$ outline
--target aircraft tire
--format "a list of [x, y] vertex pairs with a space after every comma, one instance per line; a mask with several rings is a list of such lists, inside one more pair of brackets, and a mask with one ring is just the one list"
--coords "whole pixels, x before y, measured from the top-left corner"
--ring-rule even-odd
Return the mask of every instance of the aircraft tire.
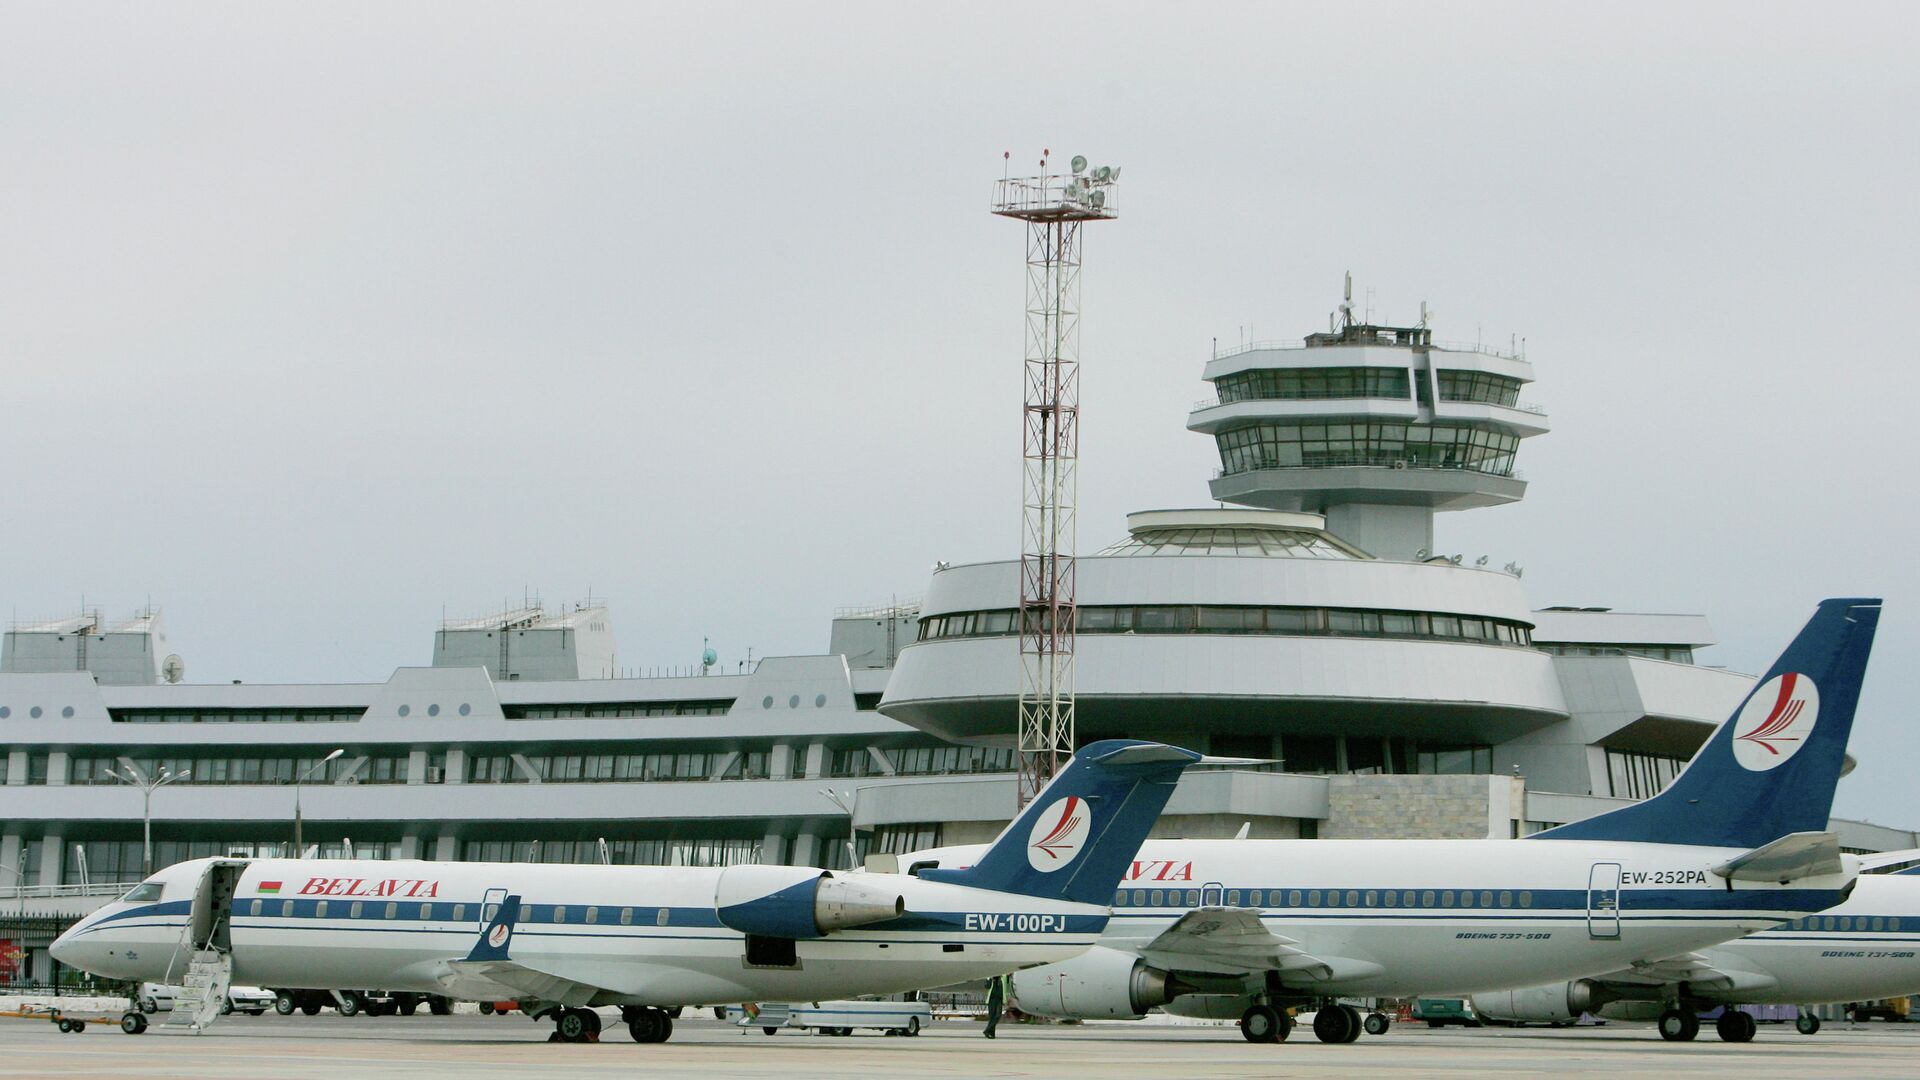
[[119, 1025], [124, 1034], [135, 1035], [143, 1034], [147, 1030], [148, 1022], [145, 1016], [136, 1010], [130, 1010], [122, 1015]]
[[1273, 1043], [1281, 1041], [1282, 1037], [1280, 1033], [1283, 1021], [1280, 1013], [1270, 1005], [1254, 1004], [1244, 1012], [1240, 1022], [1241, 1032], [1246, 1041], [1257, 1043]]
[[1730, 1043], [1747, 1043], [1753, 1039], [1757, 1029], [1757, 1023], [1751, 1014], [1728, 1006], [1722, 1013], [1716, 1022], [1716, 1031], [1721, 1040]]
[[577, 1043], [587, 1041], [590, 1030], [590, 1024], [585, 1010], [568, 1008], [557, 1013], [555, 1033], [562, 1042]]
[[1699, 1029], [1699, 1020], [1696, 1014], [1688, 1010], [1669, 1008], [1661, 1013], [1658, 1022], [1659, 1031], [1663, 1040], [1675, 1042], [1690, 1042], [1697, 1036]]
[[324, 1006], [317, 1002], [308, 1002], [300, 1005], [300, 1012], [304, 1015], [309, 1017], [318, 1015]]
[[1344, 1006], [1329, 1005], [1317, 1010], [1313, 1026], [1316, 1038], [1323, 1043], [1336, 1044], [1351, 1042], [1358, 1034], [1359, 1023], [1357, 1012]]
[[1802, 1012], [1795, 1021], [1796, 1030], [1803, 1035], [1812, 1035], [1818, 1033], [1822, 1023], [1820, 1018], [1812, 1013]]
[[628, 1025], [629, 1032], [634, 1041], [641, 1043], [665, 1043], [671, 1036], [673, 1024], [671, 1016], [664, 1010], [648, 1007], [632, 1013]]
[[491, 1015], [496, 1011], [493, 1003], [489, 1001], [483, 1001], [478, 1004], [478, 1010], [481, 1015]]
[[1364, 1029], [1367, 1034], [1376, 1036], [1386, 1034], [1390, 1026], [1388, 1019], [1383, 1013], [1370, 1013], [1364, 1020]]

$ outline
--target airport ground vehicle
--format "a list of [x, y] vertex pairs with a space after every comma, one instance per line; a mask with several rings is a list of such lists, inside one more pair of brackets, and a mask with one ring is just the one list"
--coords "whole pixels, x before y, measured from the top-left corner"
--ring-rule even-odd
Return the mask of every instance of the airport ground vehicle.
[[1458, 998], [1423, 998], [1413, 1000], [1410, 1016], [1413, 1021], [1426, 1023], [1429, 1027], [1438, 1028], [1454, 1025], [1479, 1027], [1481, 1022], [1466, 999]]
[[827, 1035], [849, 1036], [857, 1029], [875, 1029], [890, 1035], [915, 1036], [933, 1020], [930, 1005], [920, 1001], [883, 1001], [841, 1000], [797, 1003], [761, 1003], [751, 1010], [741, 1006], [725, 1006], [723, 1019], [743, 1028], [760, 1028], [766, 1036], [776, 1035], [782, 1028], [812, 1031]]
[[[222, 1014], [240, 1012], [248, 1015], [259, 1016], [275, 1006], [275, 993], [259, 987], [233, 985], [228, 988], [226, 1000], [221, 1007]], [[170, 984], [148, 982], [140, 985], [135, 1001], [140, 1012], [148, 1015], [173, 1009], [179, 988]]]
[[312, 1016], [327, 1008], [333, 1008], [344, 1016], [381, 1016], [395, 1014], [412, 1017], [423, 1004], [433, 1015], [449, 1015], [452, 1011], [452, 1000], [442, 995], [408, 992], [346, 990], [337, 992], [320, 990], [280, 989], [273, 992], [272, 1006], [280, 1015], [290, 1015], [296, 1011]]

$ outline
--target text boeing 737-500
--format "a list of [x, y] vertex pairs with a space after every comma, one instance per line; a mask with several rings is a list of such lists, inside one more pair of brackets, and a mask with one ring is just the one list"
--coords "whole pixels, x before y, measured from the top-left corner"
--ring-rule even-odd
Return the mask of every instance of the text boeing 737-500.
[[982, 978], [1069, 958], [1091, 947], [1110, 919], [1107, 904], [1186, 766], [1200, 755], [1162, 744], [1116, 740], [1085, 746], [972, 869], [911, 876], [766, 865], [690, 868], [317, 860], [198, 860], [169, 867], [63, 934], [52, 947], [60, 962], [120, 980], [179, 982], [191, 965], [214, 980], [319, 990], [377, 987], [474, 999], [516, 999], [535, 1016], [552, 1015], [564, 1039], [592, 1038], [600, 1025], [593, 1006], [620, 1006], [636, 1041], [663, 1041], [671, 1032], [668, 1007], [762, 1000], [803, 1000], [891, 993]]
[[[1114, 917], [1097, 947], [1067, 962], [1022, 971], [1014, 976], [1014, 1002], [1026, 1013], [1060, 1017], [1138, 1017], [1156, 1005], [1178, 1014], [1241, 1018], [1243, 1035], [1254, 1042], [1285, 1039], [1290, 1025], [1281, 1009], [1347, 995], [1398, 996], [1495, 990], [1603, 974], [1648, 958], [1679, 956], [1833, 906], [1847, 898], [1858, 866], [1825, 829], [1881, 607], [1878, 600], [1828, 599], [1767, 674], [1665, 791], [1649, 800], [1521, 840], [1158, 840], [1146, 842], [1114, 899]], [[1314, 1033], [1325, 1042], [1353, 1041], [1361, 1019], [1351, 1007], [1332, 1005], [1317, 1013]], [[909, 865], [966, 865], [976, 849], [950, 848], [901, 856]]]

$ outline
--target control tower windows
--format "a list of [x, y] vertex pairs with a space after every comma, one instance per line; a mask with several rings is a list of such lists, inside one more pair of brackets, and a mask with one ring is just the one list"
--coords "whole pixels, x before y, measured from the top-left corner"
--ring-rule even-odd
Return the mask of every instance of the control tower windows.
[[1511, 476], [1519, 436], [1493, 428], [1473, 425], [1421, 425], [1393, 422], [1323, 424], [1256, 423], [1220, 432], [1216, 439], [1225, 475], [1263, 469], [1364, 467], [1465, 469], [1501, 476]]
[[1443, 369], [1438, 372], [1439, 392], [1442, 401], [1483, 403], [1511, 407], [1516, 405], [1522, 384], [1521, 380], [1485, 372]]
[[[1330, 636], [1452, 639], [1515, 646], [1531, 645], [1531, 626], [1507, 620], [1437, 613], [1291, 607], [1163, 605], [1083, 605], [1077, 609], [1077, 630], [1082, 634], [1250, 634], [1280, 636]], [[1011, 612], [958, 612], [922, 618], [918, 641], [968, 637], [1011, 636]]]
[[1404, 400], [1409, 396], [1408, 370], [1399, 368], [1341, 367], [1337, 368], [1267, 369], [1239, 372], [1214, 381], [1221, 404], [1244, 400], [1313, 400], [1378, 398]]

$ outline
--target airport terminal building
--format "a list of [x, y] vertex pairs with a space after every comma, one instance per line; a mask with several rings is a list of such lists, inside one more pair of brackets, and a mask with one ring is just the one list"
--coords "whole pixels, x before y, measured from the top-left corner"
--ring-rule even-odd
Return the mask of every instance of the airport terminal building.
[[[691, 865], [760, 861], [835, 866], [907, 850], [990, 838], [1013, 813], [1012, 738], [1018, 682], [1016, 560], [940, 567], [918, 604], [839, 613], [822, 653], [653, 677], [619, 677], [606, 606], [528, 607], [440, 626], [428, 654], [377, 683], [197, 684], [181, 680], [157, 612], [114, 623], [95, 614], [13, 627], [0, 650], [0, 943], [0, 981], [50, 979], [46, 942], [108, 887], [141, 876], [143, 793], [114, 774], [181, 775], [150, 798], [155, 866], [207, 854], [285, 852], [298, 797], [306, 843], [328, 856]], [[1714, 639], [1704, 616], [1533, 606], [1519, 569], [1438, 553], [1434, 515], [1518, 501], [1527, 483], [1515, 467], [1523, 441], [1548, 431], [1546, 415], [1522, 398], [1534, 375], [1525, 357], [1434, 342], [1426, 329], [1351, 325], [1292, 344], [1258, 344], [1210, 358], [1203, 372], [1215, 395], [1194, 407], [1187, 426], [1220, 450], [1205, 509], [1150, 509], [1111, 524], [1112, 543], [1078, 560], [1077, 736], [1155, 738], [1271, 765], [1197, 768], [1184, 778], [1156, 835], [1306, 837], [1523, 835], [1659, 791], [1752, 684], [1752, 677], [1695, 662]], [[1837, 821], [1844, 845], [1860, 851], [1920, 846], [1912, 832]]]

